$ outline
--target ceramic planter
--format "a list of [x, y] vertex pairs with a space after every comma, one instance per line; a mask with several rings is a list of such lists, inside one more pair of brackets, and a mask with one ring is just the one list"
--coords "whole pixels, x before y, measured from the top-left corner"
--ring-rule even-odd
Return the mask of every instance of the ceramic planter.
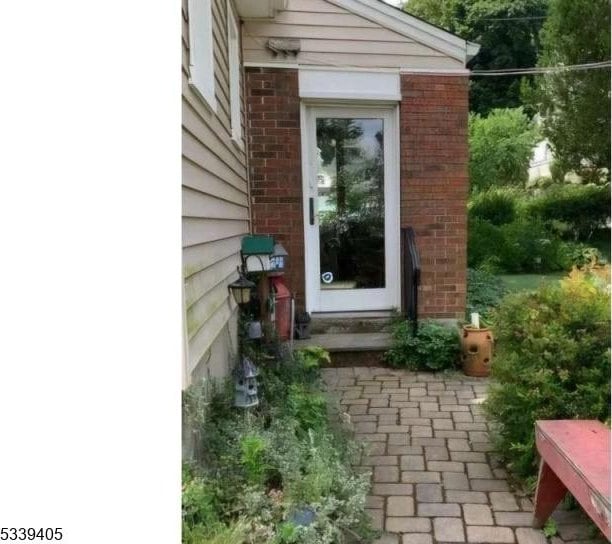
[[475, 377], [484, 377], [489, 376], [492, 361], [493, 351], [493, 337], [490, 328], [476, 328], [472, 326], [466, 325], [463, 329], [461, 341], [462, 355], [462, 363], [464, 374]]

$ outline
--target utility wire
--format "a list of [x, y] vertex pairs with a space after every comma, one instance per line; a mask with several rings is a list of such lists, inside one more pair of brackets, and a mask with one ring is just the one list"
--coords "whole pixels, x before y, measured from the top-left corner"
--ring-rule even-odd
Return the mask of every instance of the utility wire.
[[502, 69], [480, 70], [473, 70], [470, 75], [475, 76], [507, 76], [557, 73], [568, 72], [584, 71], [596, 69], [603, 69], [610, 68], [612, 62], [608, 61], [602, 61], [598, 62], [572, 65], [563, 65], [548, 67], [534, 67], [522, 68]]
[[540, 20], [545, 19], [548, 17], [546, 16], [525, 16], [521, 17], [511, 17], [489, 18], [482, 18], [478, 20], [487, 21], [504, 21], [527, 20]]

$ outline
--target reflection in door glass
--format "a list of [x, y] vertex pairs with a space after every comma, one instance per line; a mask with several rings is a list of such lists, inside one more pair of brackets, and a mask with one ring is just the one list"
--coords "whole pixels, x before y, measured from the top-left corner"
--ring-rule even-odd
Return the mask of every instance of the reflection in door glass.
[[383, 119], [318, 118], [316, 125], [318, 160], [317, 178], [320, 255], [320, 277], [322, 289], [385, 288], [384, 213], [384, 162]]

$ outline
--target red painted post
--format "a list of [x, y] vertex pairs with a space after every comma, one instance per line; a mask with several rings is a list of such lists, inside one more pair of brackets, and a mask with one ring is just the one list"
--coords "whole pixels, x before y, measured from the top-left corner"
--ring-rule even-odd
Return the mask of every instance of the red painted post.
[[567, 488], [563, 483], [551, 469], [543, 458], [540, 463], [538, 482], [535, 499], [534, 515], [533, 526], [537, 528], [543, 527], [545, 523], [567, 492]]

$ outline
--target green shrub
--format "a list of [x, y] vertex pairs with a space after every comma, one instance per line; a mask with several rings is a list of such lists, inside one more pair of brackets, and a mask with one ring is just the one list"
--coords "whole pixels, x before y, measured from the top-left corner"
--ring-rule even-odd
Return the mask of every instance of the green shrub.
[[553, 185], [540, 195], [533, 198], [527, 205], [527, 212], [549, 223], [557, 222], [566, 223], [569, 235], [576, 240], [588, 240], [594, 231], [605, 225], [606, 221], [610, 216], [611, 197], [609, 184], [601, 186], [593, 185], [564, 185]]
[[542, 222], [530, 218], [520, 217], [515, 221], [500, 227], [504, 241], [498, 253], [502, 270], [512, 273], [527, 272], [547, 272], [567, 269], [568, 265], [563, 250], [563, 245], [561, 241], [552, 235]]
[[506, 241], [500, 227], [496, 226], [489, 222], [478, 218], [470, 218], [468, 225], [468, 266], [471, 268], [486, 268], [491, 271], [506, 271], [502, 258]]
[[219, 524], [219, 518], [217, 512], [216, 498], [212, 486], [205, 479], [188, 474], [184, 476], [184, 480], [182, 494], [182, 512], [183, 522], [190, 526], [202, 525], [209, 528], [213, 527]]
[[472, 196], [468, 206], [470, 218], [487, 221], [494, 225], [502, 225], [514, 221], [516, 214], [516, 203], [517, 197], [515, 193], [507, 189], [493, 188], [488, 190], [477, 193]]
[[254, 485], [261, 485], [265, 480], [266, 473], [269, 468], [266, 459], [266, 454], [267, 446], [266, 441], [262, 436], [253, 433], [243, 436], [240, 441], [241, 463], [246, 473], [247, 482]]
[[493, 109], [486, 118], [476, 114], [471, 114], [469, 120], [469, 143], [470, 151], [469, 166], [470, 184], [473, 191], [482, 190], [492, 186], [510, 185], [521, 186], [527, 181], [529, 163], [537, 137], [537, 130], [528, 117], [521, 108], [509, 109]]
[[476, 312], [480, 314], [483, 318], [487, 319], [490, 310], [496, 307], [507, 292], [502, 279], [486, 271], [477, 269], [468, 269], [467, 280], [467, 294], [466, 319], [469, 320], [471, 313]]
[[592, 263], [594, 264], [601, 263], [604, 259], [600, 251], [596, 248], [580, 242], [568, 242], [564, 244], [564, 250], [565, 258], [568, 264], [568, 268], [572, 266], [583, 267]]
[[459, 352], [459, 338], [457, 330], [440, 324], [434, 321], [424, 321], [419, 323], [417, 333], [413, 335], [413, 324], [407, 321], [399, 321], [393, 327], [393, 341], [392, 346], [385, 356], [386, 360], [393, 366], [404, 367], [415, 370], [421, 369], [428, 370], [442, 370], [454, 367], [457, 361]]
[[469, 221], [468, 246], [468, 267], [473, 268], [484, 268], [491, 272], [504, 272], [508, 273], [547, 272], [567, 269], [570, 265], [566, 254], [564, 244], [550, 232], [542, 222], [535, 219], [519, 216], [514, 222], [498, 226], [481, 219], [473, 219]]
[[492, 369], [495, 380], [485, 405], [488, 414], [498, 422], [497, 436], [500, 451], [506, 456], [512, 470], [522, 477], [534, 476], [537, 471], [534, 443], [534, 422], [541, 419], [595, 419], [606, 420], [610, 415], [610, 296], [608, 288], [609, 280], [603, 281], [594, 274], [573, 271], [567, 279], [543, 286], [537, 291], [519, 293], [507, 296], [500, 307], [494, 312], [494, 330], [497, 339], [495, 360]]
[[309, 391], [307, 388], [299, 384], [293, 384], [289, 386], [289, 392], [286, 403], [286, 407], [288, 414], [296, 420], [303, 431], [307, 431], [310, 429], [319, 429], [324, 426], [327, 420], [327, 404], [325, 399], [321, 394]]

